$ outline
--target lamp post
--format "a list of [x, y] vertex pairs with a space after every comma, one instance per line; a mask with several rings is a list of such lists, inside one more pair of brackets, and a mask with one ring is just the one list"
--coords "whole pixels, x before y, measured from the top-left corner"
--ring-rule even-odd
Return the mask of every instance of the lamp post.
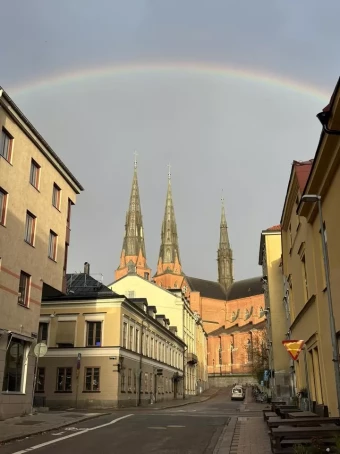
[[327, 298], [329, 313], [329, 320], [331, 337], [332, 347], [332, 359], [334, 366], [335, 381], [336, 385], [337, 399], [338, 412], [340, 415], [340, 382], [339, 359], [338, 348], [337, 343], [335, 322], [333, 308], [330, 280], [330, 275], [328, 253], [327, 245], [325, 237], [325, 232], [322, 212], [321, 195], [307, 195], [303, 195], [300, 202], [313, 203], [317, 203], [320, 223], [320, 228], [325, 275], [327, 290]]

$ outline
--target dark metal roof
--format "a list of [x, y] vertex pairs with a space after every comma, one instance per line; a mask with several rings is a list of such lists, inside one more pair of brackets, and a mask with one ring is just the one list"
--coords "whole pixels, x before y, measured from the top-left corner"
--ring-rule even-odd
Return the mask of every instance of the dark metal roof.
[[57, 300], [61, 299], [66, 300], [79, 299], [79, 297], [90, 298], [117, 297], [121, 296], [116, 293], [91, 276], [85, 273], [80, 273], [76, 274], [67, 274], [67, 294], [51, 294], [46, 293], [46, 294], [43, 298], [44, 301], [49, 300]]
[[186, 276], [185, 277], [190, 287], [191, 291], [195, 291], [200, 292], [201, 297], [203, 297], [220, 300], [226, 300], [226, 292], [222, 286], [217, 282], [202, 279]]
[[226, 329], [224, 325], [216, 330], [209, 333], [208, 337], [222, 335], [226, 335], [231, 334], [248, 332], [255, 329], [264, 329], [266, 326], [267, 322], [265, 320], [255, 324], [251, 323], [247, 323], [246, 325], [241, 326], [241, 327], [237, 324]]
[[227, 298], [226, 296], [227, 301], [230, 301], [249, 297], [257, 295], [263, 294], [262, 282], [261, 281], [261, 276], [257, 277], [234, 282], [227, 292]]

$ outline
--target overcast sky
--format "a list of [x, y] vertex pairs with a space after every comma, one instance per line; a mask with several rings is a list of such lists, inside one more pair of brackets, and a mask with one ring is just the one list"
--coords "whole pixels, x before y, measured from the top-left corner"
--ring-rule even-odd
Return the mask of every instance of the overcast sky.
[[[148, 261], [154, 271], [159, 251], [161, 224], [164, 211], [168, 162], [172, 165], [173, 192], [183, 270], [188, 275], [215, 280], [217, 276], [216, 254], [219, 237], [220, 201], [222, 188], [225, 197], [230, 239], [234, 253], [235, 279], [259, 276], [258, 255], [261, 230], [279, 223], [292, 161], [309, 159], [314, 156], [321, 128], [315, 116], [327, 103], [339, 75], [340, 5], [339, 0], [204, 0], [12, 0], [1, 3], [0, 52], [0, 83], [84, 186], [73, 212], [69, 272], [80, 271], [85, 261], [91, 262], [91, 272], [104, 274], [104, 283], [111, 282], [119, 262], [133, 171], [133, 152], [137, 149], [140, 190]], [[277, 79], [289, 79], [304, 87], [313, 86], [310, 94], [250, 79], [183, 71], [178, 62], [196, 65], [222, 66], [271, 75]], [[177, 71], [151, 71], [123, 73], [84, 78], [52, 85], [40, 85], [35, 83], [65, 74], [136, 63], [140, 65], [168, 63], [178, 67]], [[19, 89], [34, 84], [34, 90]]]

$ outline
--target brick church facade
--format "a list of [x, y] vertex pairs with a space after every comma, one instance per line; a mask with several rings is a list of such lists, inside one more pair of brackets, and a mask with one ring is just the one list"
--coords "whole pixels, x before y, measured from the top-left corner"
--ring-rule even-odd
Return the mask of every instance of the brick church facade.
[[126, 217], [125, 232], [119, 265], [115, 273], [115, 281], [128, 274], [136, 274], [148, 280], [165, 289], [180, 289], [190, 302], [190, 307], [201, 318], [205, 330], [208, 335], [208, 356], [207, 361], [209, 375], [251, 374], [252, 368], [252, 358], [250, 352], [254, 343], [262, 337], [266, 324], [263, 289], [261, 280], [261, 276], [249, 279], [234, 282], [233, 275], [233, 254], [230, 244], [224, 204], [222, 199], [219, 247], [217, 252], [218, 278], [217, 282], [189, 276], [183, 271], [180, 255], [177, 227], [172, 192], [171, 175], [169, 171], [164, 217], [161, 230], [161, 242], [156, 272], [151, 278], [151, 269], [147, 264], [137, 172], [137, 164], [135, 160], [135, 165], [129, 206]]

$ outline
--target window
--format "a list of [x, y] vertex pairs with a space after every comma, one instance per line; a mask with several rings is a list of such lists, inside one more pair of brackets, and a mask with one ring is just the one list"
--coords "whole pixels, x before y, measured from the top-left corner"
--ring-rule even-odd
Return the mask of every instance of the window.
[[102, 323], [100, 322], [87, 322], [87, 341], [86, 346], [93, 346], [100, 347], [101, 345], [101, 339]]
[[33, 246], [34, 246], [35, 234], [35, 230], [36, 218], [33, 214], [28, 211], [27, 210], [26, 216], [25, 235], [25, 241], [29, 244]]
[[8, 347], [6, 355], [5, 362], [3, 385], [2, 390], [6, 392], [22, 392], [22, 386], [24, 371], [25, 342], [16, 338], [12, 338]]
[[38, 342], [42, 342], [46, 344], [47, 346], [48, 336], [48, 332], [49, 324], [45, 322], [40, 322], [39, 325], [38, 338]]
[[127, 324], [125, 321], [123, 324], [123, 347], [126, 348], [127, 348]]
[[1, 188], [0, 189], [0, 224], [4, 226], [5, 226], [6, 221], [6, 217], [7, 201], [8, 193]]
[[8, 133], [8, 131], [3, 128], [2, 131], [0, 141], [0, 156], [4, 157], [8, 162], [11, 162], [12, 152], [13, 137]]
[[52, 198], [52, 202], [53, 206], [59, 210], [60, 208], [61, 194], [61, 190], [54, 182], [53, 189]]
[[148, 272], [144, 272], [144, 279], [149, 280], [149, 273]]
[[48, 257], [53, 260], [56, 261], [57, 251], [57, 234], [56, 234], [51, 230], [50, 229], [49, 242]]
[[140, 353], [139, 338], [139, 330], [136, 329], [135, 336], [135, 351]]
[[45, 380], [45, 368], [40, 368], [40, 366], [37, 370], [36, 383], [35, 388], [35, 392], [44, 392]]
[[149, 356], [149, 337], [150, 336], [146, 335], [146, 356]]
[[150, 355], [152, 359], [154, 356], [154, 338], [151, 338], [151, 343], [150, 350], [151, 348]]
[[125, 376], [124, 372], [121, 372], [121, 392], [125, 392]]
[[291, 224], [290, 222], [288, 230], [289, 232], [289, 246], [291, 250], [292, 247], [292, 229]]
[[147, 393], [148, 393], [148, 373], [145, 373], [144, 376], [144, 392]]
[[98, 392], [100, 389], [100, 368], [85, 368], [85, 385], [84, 389], [85, 391], [94, 392]]
[[133, 326], [130, 326], [129, 341], [129, 349], [132, 350], [133, 350]]
[[25, 306], [28, 306], [29, 296], [30, 277], [31, 276], [26, 273], [22, 271], [21, 271], [20, 275], [19, 286], [18, 304]]
[[135, 298], [135, 291], [128, 291], [128, 298], [131, 299]]
[[134, 393], [136, 393], [137, 385], [137, 372], [135, 371], [133, 376], [133, 380], [134, 386], [133, 384], [134, 389]]
[[30, 176], [30, 182], [32, 186], [33, 186], [37, 189], [39, 189], [40, 177], [40, 171], [41, 167], [32, 159], [31, 163]]
[[60, 392], [72, 392], [72, 368], [66, 368], [62, 367], [64, 368], [58, 368], [57, 371], [57, 386], [56, 390]]
[[132, 370], [130, 369], [128, 369], [128, 388], [131, 388], [132, 384]]

